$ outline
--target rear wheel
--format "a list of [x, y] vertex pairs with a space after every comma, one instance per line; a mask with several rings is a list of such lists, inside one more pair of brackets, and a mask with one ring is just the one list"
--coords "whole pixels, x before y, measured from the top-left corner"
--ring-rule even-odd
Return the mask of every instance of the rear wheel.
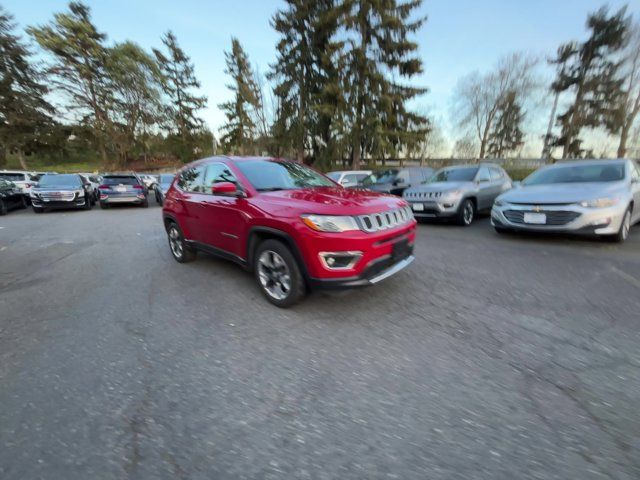
[[91, 209], [93, 205], [92, 204], [91, 199], [89, 195], [85, 193], [84, 199], [85, 203], [83, 207], [85, 210], [89, 210]]
[[461, 203], [455, 218], [455, 220], [458, 225], [467, 226], [471, 225], [474, 219], [475, 215], [475, 205], [472, 199], [464, 199]]
[[613, 242], [622, 243], [626, 241], [629, 235], [630, 230], [631, 226], [631, 220], [632, 210], [630, 206], [625, 213], [619, 230], [617, 234], [612, 235], [610, 238]]
[[0, 200], [0, 216], [6, 215], [8, 210], [7, 211], [7, 207], [5, 203], [1, 198]]
[[22, 196], [21, 200], [19, 204], [19, 208], [24, 209], [26, 209], [28, 206], [28, 202], [25, 196]]
[[293, 305], [305, 295], [305, 284], [297, 261], [288, 247], [280, 241], [271, 239], [265, 241], [258, 246], [255, 256], [254, 270], [257, 282], [268, 301], [281, 308], [286, 308]]
[[145, 198], [143, 202], [141, 203], [141, 207], [144, 208], [148, 208], [149, 204], [148, 202], [148, 198]]
[[194, 260], [196, 256], [196, 251], [187, 245], [180, 229], [175, 223], [171, 223], [167, 231], [169, 244], [174, 259], [180, 263], [186, 263]]

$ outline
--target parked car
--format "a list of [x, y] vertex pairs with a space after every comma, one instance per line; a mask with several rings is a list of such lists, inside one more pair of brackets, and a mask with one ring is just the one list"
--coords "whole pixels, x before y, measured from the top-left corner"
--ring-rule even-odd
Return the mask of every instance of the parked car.
[[416, 223], [406, 202], [401, 199], [362, 190], [346, 189], [337, 185], [325, 176], [300, 163], [268, 158], [241, 158], [215, 157], [192, 163], [182, 168], [165, 197], [163, 216], [171, 253], [178, 262], [192, 261], [199, 250], [214, 253], [236, 262], [255, 273], [256, 281], [268, 301], [280, 307], [288, 307], [300, 299], [308, 288], [345, 288], [375, 284], [403, 269], [412, 262]]
[[355, 187], [361, 185], [362, 181], [373, 172], [370, 170], [350, 170], [348, 171], [335, 171], [327, 173], [327, 176], [337, 183], [345, 187]]
[[155, 194], [156, 200], [158, 204], [162, 205], [167, 192], [172, 183], [175, 178], [175, 174], [160, 174], [158, 177], [158, 182], [155, 187]]
[[107, 174], [102, 177], [102, 183], [99, 187], [100, 197], [100, 208], [105, 209], [113, 204], [136, 204], [146, 208], [148, 207], [148, 190], [142, 179], [136, 174], [121, 173], [123, 174]]
[[45, 174], [40, 179], [38, 185], [33, 187], [30, 194], [32, 207], [35, 213], [41, 213], [50, 209], [65, 208], [91, 209], [95, 203], [93, 190], [90, 184], [80, 174]]
[[21, 171], [2, 170], [0, 173], [0, 179], [12, 182], [21, 190], [22, 194], [28, 198], [32, 187], [37, 183], [37, 177], [33, 174], [29, 172]]
[[407, 168], [394, 168], [379, 170], [374, 172], [362, 181], [362, 187], [369, 190], [401, 196], [405, 189], [423, 182], [432, 176], [434, 169], [429, 167], [409, 167]]
[[80, 173], [91, 185], [94, 191], [95, 201], [98, 202], [99, 200], [99, 187], [102, 183], [102, 178], [100, 175], [87, 173]]
[[439, 170], [426, 182], [405, 190], [403, 197], [411, 206], [415, 217], [419, 219], [440, 218], [450, 219], [460, 225], [467, 226], [472, 223], [478, 211], [489, 211], [498, 195], [512, 188], [512, 182], [508, 174], [500, 166], [493, 164], [482, 164], [480, 165], [463, 165], [446, 167]]
[[25, 197], [21, 189], [12, 182], [2, 179], [0, 179], [0, 215], [6, 215], [9, 210], [16, 208], [26, 208], [28, 205]]
[[499, 196], [494, 203], [491, 215], [491, 221], [497, 232], [502, 233], [514, 230], [544, 232], [557, 232], [603, 236], [621, 242], [627, 239], [631, 226], [640, 220], [640, 168], [630, 160], [592, 160], [564, 162], [543, 167], [530, 175], [516, 188]]
[[157, 185], [158, 181], [157, 175], [148, 174], [144, 173], [140, 173], [138, 174], [139, 178], [143, 181], [148, 190], [154, 190], [156, 185]]

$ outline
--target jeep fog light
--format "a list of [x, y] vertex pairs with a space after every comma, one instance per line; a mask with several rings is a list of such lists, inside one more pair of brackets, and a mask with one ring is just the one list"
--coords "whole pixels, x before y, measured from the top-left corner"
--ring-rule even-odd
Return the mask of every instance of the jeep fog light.
[[352, 268], [362, 256], [362, 252], [356, 251], [348, 251], [344, 252], [320, 252], [319, 256], [322, 263], [325, 268], [333, 270], [344, 269], [348, 269]]

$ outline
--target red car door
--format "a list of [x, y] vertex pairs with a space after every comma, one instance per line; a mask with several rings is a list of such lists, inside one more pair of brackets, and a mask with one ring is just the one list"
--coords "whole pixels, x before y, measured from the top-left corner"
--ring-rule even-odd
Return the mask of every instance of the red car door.
[[206, 193], [202, 199], [206, 212], [204, 222], [205, 230], [204, 234], [206, 243], [214, 247], [242, 258], [246, 257], [243, 249], [244, 241], [243, 236], [245, 231], [246, 219], [242, 203], [246, 203], [246, 199], [227, 194], [223, 195], [212, 193], [211, 187], [217, 183], [228, 182], [238, 185], [238, 181], [228, 166], [220, 162], [208, 164], [204, 182]]
[[205, 205], [203, 201], [204, 193], [204, 180], [206, 169], [206, 165], [197, 165], [192, 167], [182, 170], [177, 181], [177, 186], [180, 191], [180, 195], [177, 199], [181, 209], [181, 219], [184, 224], [183, 226], [186, 239], [201, 242], [205, 242], [205, 232], [203, 222], [206, 217]]

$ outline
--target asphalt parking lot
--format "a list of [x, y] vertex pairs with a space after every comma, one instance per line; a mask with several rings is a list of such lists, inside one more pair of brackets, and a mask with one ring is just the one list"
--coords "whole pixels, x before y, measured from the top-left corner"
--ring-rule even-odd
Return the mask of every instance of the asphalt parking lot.
[[0, 217], [0, 476], [3, 480], [50, 479], [394, 479], [637, 479], [640, 475], [640, 227], [636, 226], [624, 246], [589, 240], [495, 235], [485, 217], [469, 228], [440, 225], [419, 225], [415, 264], [397, 276], [371, 288], [344, 293], [312, 295], [291, 310], [280, 310], [265, 302], [251, 276], [231, 263], [201, 254], [194, 264], [177, 264], [169, 252], [157, 204], [150, 207], [34, 214], [29, 209]]

